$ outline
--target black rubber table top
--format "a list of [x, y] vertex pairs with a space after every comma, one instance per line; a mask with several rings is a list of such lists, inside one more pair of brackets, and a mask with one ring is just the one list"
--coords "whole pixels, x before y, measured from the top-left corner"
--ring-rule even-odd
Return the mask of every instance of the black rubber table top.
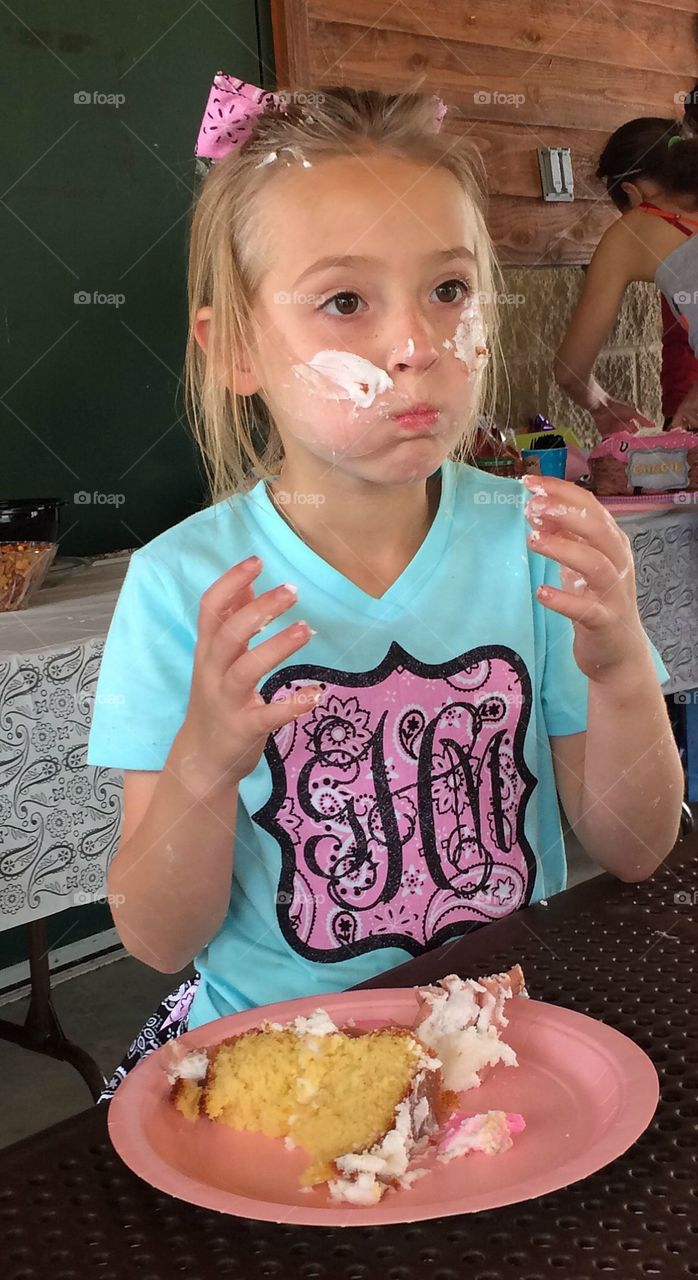
[[[522, 963], [531, 996], [589, 1014], [626, 1033], [650, 1055], [660, 1076], [662, 1099], [650, 1127], [626, 1154], [584, 1181], [538, 1199], [487, 1212], [403, 1225], [366, 1228], [313, 1228], [262, 1223], [222, 1215], [183, 1203], [151, 1188], [126, 1167], [111, 1147], [106, 1128], [107, 1106], [97, 1106], [0, 1152], [0, 1274], [6, 1280], [131, 1280], [205, 1279], [223, 1276], [315, 1280], [551, 1280], [597, 1280], [603, 1274], [629, 1280], [698, 1277], [698, 976], [695, 963], [698, 932], [698, 836], [689, 836], [651, 881], [625, 885], [606, 874], [470, 935], [385, 974], [365, 986], [412, 985], [456, 972], [473, 977]], [[12, 1081], [5, 1081], [5, 1105], [11, 1105]]]

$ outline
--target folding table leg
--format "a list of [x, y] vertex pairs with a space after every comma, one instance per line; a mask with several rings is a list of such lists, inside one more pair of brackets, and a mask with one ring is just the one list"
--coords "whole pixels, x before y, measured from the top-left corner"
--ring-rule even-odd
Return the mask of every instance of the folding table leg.
[[29, 957], [31, 980], [30, 1006], [23, 1025], [0, 1018], [0, 1038], [69, 1063], [83, 1076], [95, 1103], [104, 1088], [106, 1080], [96, 1061], [82, 1048], [67, 1040], [51, 1000], [51, 993], [46, 920], [35, 920], [27, 925], [29, 940]]
[[688, 784], [688, 801], [693, 802], [698, 802], [698, 690], [694, 690], [688, 695], [688, 699], [684, 705], [685, 715], [686, 765]]

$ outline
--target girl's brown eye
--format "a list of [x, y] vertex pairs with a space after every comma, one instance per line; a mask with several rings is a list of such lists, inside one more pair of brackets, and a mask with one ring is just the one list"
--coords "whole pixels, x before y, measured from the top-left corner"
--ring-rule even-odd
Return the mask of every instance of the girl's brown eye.
[[[467, 296], [470, 291], [469, 286], [462, 280], [455, 278], [454, 279], [446, 281], [439, 285], [435, 291], [446, 289], [452, 289], [455, 285], [461, 290], [463, 296]], [[457, 301], [454, 297], [450, 299], [442, 299], [442, 301], [449, 302]]]
[[[332, 303], [336, 303], [340, 306], [340, 300], [353, 299], [358, 299], [358, 294], [351, 292], [342, 292], [334, 295], [323, 304], [320, 309], [325, 310]], [[355, 314], [355, 311], [339, 310], [339, 315]]]

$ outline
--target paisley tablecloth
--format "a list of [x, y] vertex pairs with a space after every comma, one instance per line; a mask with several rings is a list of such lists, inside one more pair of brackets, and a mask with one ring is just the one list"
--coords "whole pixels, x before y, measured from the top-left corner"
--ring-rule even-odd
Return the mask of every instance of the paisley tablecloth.
[[85, 765], [86, 748], [97, 679], [106, 634], [131, 553], [97, 560], [57, 560], [29, 609], [0, 615], [0, 929], [5, 929], [104, 897], [106, 870], [118, 843], [122, 803], [122, 776], [120, 771]]
[[[104, 897], [106, 872], [118, 842], [122, 804], [122, 772], [85, 764], [91, 712], [104, 642], [130, 554], [69, 565], [58, 560], [29, 610], [0, 615], [0, 930]], [[677, 693], [698, 687], [698, 503], [667, 510], [614, 514], [631, 539], [636, 567], [639, 608], [646, 630], [662, 655], [672, 679], [663, 691]]]
[[631, 541], [635, 566], [638, 607], [645, 629], [661, 655], [672, 679], [662, 688], [665, 694], [675, 694], [698, 688], [698, 501], [683, 505], [678, 503], [664, 510], [640, 511], [636, 508], [629, 514], [614, 512], [614, 517]]

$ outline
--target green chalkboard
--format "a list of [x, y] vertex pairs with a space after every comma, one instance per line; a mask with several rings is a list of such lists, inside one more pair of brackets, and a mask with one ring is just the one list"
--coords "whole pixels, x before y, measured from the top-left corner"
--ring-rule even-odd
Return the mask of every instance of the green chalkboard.
[[87, 554], [138, 546], [199, 508], [206, 499], [204, 481], [185, 416], [181, 377], [186, 331], [186, 237], [194, 188], [193, 148], [213, 75], [220, 69], [271, 89], [275, 85], [269, 9], [250, 0], [208, 0], [205, 6], [186, 0], [123, 0], [118, 4], [90, 4], [82, 0], [28, 0], [1, 11], [4, 102], [0, 124], [4, 160], [0, 220], [3, 247], [0, 399], [0, 497], [64, 497], [60, 554]]
[[[186, 233], [195, 183], [193, 150], [212, 77], [220, 69], [269, 89], [275, 86], [269, 7], [250, 0], [208, 0], [205, 6], [186, 0], [123, 0], [117, 5], [90, 4], [80, 0], [23, 0], [21, 7], [0, 9], [4, 103], [0, 118], [0, 148], [4, 157], [0, 222], [3, 258], [0, 340], [0, 497], [65, 497], [59, 553], [80, 555], [138, 546], [199, 508], [205, 500], [205, 485], [185, 419], [180, 380], [186, 332]], [[49, 942], [70, 942], [113, 926], [107, 905], [63, 911], [49, 922]], [[0, 969], [27, 957], [24, 928], [0, 932]], [[74, 301], [80, 292], [90, 294], [91, 302]]]

